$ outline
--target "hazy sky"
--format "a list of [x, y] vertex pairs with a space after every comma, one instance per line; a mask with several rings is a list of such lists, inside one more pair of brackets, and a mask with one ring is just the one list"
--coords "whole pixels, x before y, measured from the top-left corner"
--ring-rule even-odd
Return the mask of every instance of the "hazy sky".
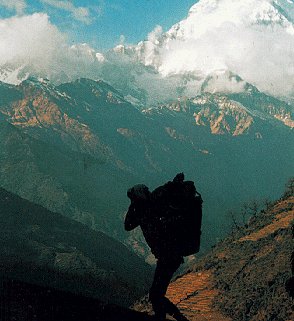
[[106, 49], [114, 46], [124, 39], [126, 43], [135, 43], [146, 38], [148, 33], [152, 31], [156, 25], [161, 25], [165, 31], [175, 23], [186, 17], [189, 9], [198, 0], [94, 0], [0, 0], [0, 19], [19, 15], [30, 14], [36, 12], [48, 13], [51, 22], [59, 28], [63, 32], [69, 35], [70, 42], [86, 42], [97, 49]]

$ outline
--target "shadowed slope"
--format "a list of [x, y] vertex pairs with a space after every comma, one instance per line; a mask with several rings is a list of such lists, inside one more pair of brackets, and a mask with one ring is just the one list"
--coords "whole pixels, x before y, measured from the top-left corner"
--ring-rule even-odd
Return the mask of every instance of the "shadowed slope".
[[151, 268], [119, 242], [100, 232], [91, 230], [86, 226], [65, 217], [57, 213], [53, 213], [38, 205], [34, 204], [4, 190], [0, 188], [0, 222], [1, 228], [0, 251], [0, 275], [19, 280], [51, 287], [101, 299], [103, 301], [117, 303], [127, 306], [137, 297], [145, 293], [149, 285], [151, 277]]
[[19, 320], [34, 321], [38, 320], [47, 321], [153, 321], [152, 317], [146, 314], [130, 310], [117, 305], [104, 303], [96, 299], [75, 295], [71, 293], [62, 291], [58, 291], [49, 287], [42, 287], [22, 282], [5, 279], [0, 280], [0, 321], [6, 321]]

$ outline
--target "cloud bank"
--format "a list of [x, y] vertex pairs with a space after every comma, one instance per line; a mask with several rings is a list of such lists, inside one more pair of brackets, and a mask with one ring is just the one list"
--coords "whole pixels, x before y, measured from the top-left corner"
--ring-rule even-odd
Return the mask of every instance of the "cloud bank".
[[100, 56], [91, 48], [87, 44], [69, 45], [67, 39], [66, 35], [59, 31], [57, 27], [50, 23], [48, 15], [43, 13], [34, 13], [36, 14], [26, 16], [16, 17], [0, 20], [0, 67], [3, 77], [6, 69], [24, 68], [25, 72], [42, 77], [46, 77], [60, 81], [64, 81], [83, 76], [94, 77], [100, 66], [103, 56]]
[[[0, 80], [15, 83], [29, 74], [50, 79], [58, 83], [69, 81], [82, 77], [95, 79], [102, 78], [131, 97], [149, 97], [148, 103], [174, 98], [178, 95], [195, 96], [201, 89], [206, 80], [206, 91], [213, 92], [217, 91], [240, 92], [244, 87], [244, 82], [236, 82], [232, 74], [239, 75], [243, 80], [253, 84], [260, 90], [276, 96], [294, 97], [294, 27], [292, 22], [282, 14], [279, 7], [272, 6], [270, 0], [255, 0], [253, 7], [253, 0], [243, 0], [242, 5], [236, 0], [202, 0], [191, 9], [187, 19], [174, 26], [166, 34], [159, 25], [148, 36], [147, 40], [135, 45], [124, 45], [125, 39], [121, 36], [121, 43], [116, 49], [104, 54], [99, 53], [87, 44], [69, 45], [66, 35], [53, 25], [46, 14], [40, 13], [0, 20]], [[61, 1], [51, 0], [41, 0], [45, 2], [60, 5]], [[71, 12], [73, 8], [62, 0], [63, 5]], [[288, 8], [293, 8], [294, 4], [286, 1]], [[229, 20], [230, 14], [235, 10], [236, 14]], [[213, 20], [217, 21], [215, 25], [211, 24]], [[10, 70], [17, 70], [14, 74]]]
[[158, 69], [164, 76], [189, 73], [196, 71], [201, 72], [207, 76], [217, 70], [228, 70], [237, 74], [247, 81], [256, 85], [260, 90], [269, 92], [278, 95], [294, 93], [294, 35], [286, 34], [283, 29], [277, 28], [273, 31], [262, 27], [256, 29], [254, 33], [250, 30], [245, 30], [234, 25], [230, 24], [224, 24], [216, 30], [208, 32], [196, 40], [173, 40], [168, 43], [168, 47], [159, 48], [159, 55], [161, 63]]
[[[290, 12], [294, 12], [294, 2], [286, 1], [254, 0], [245, 0], [241, 2], [236, 0], [217, 0], [206, 1], [202, 0], [192, 7], [187, 19], [174, 26], [158, 40], [159, 45], [153, 48], [153, 52], [157, 51], [157, 59], [160, 63], [157, 70], [164, 76], [195, 72], [202, 73], [207, 76], [218, 70], [228, 70], [237, 74], [247, 81], [254, 84], [261, 90], [277, 95], [285, 96], [294, 94], [294, 27]], [[150, 55], [144, 59], [147, 65], [153, 59]], [[148, 40], [149, 46], [154, 45], [153, 41]]]

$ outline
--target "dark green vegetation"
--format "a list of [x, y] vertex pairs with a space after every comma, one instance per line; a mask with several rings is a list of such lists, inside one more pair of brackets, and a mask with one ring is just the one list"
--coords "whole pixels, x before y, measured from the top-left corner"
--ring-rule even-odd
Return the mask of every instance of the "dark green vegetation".
[[[293, 132], [291, 123], [293, 106], [260, 93], [257, 89], [249, 85], [244, 93], [231, 95], [203, 93], [191, 99], [181, 99], [143, 110], [127, 102], [121, 94], [104, 82], [82, 79], [55, 87], [49, 81], [29, 79], [17, 86], [11, 86], [1, 83], [0, 88], [0, 186], [49, 209], [80, 221], [97, 230], [101, 230], [123, 241], [128, 237], [123, 230], [122, 218], [128, 205], [126, 190], [133, 184], [144, 183], [152, 189], [172, 178], [178, 171], [184, 171], [188, 180], [194, 180], [204, 199], [203, 248], [207, 248], [228, 231], [231, 223], [226, 218], [227, 210], [251, 199], [267, 197], [274, 199], [281, 191], [280, 187], [293, 172], [294, 161]], [[147, 252], [146, 247], [139, 236], [134, 235], [127, 242], [146, 258]]]
[[1, 227], [0, 250], [0, 276], [44, 286], [100, 299], [102, 301], [116, 303], [127, 306], [136, 298], [145, 293], [149, 286], [151, 278], [151, 268], [119, 242], [100, 232], [89, 229], [88, 227], [66, 217], [49, 211], [43, 207], [32, 203], [0, 188], [0, 223]]

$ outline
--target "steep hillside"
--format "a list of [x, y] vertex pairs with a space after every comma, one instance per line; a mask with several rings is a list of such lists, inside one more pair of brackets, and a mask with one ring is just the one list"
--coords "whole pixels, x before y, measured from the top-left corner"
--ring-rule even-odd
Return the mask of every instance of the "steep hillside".
[[[192, 321], [212, 320], [237, 321], [266, 321], [270, 320], [281, 321], [288, 321], [293, 320], [292, 301], [285, 288], [286, 282], [291, 276], [291, 256], [293, 252], [294, 195], [293, 194], [270, 206], [267, 210], [251, 218], [248, 226], [240, 227], [228, 237], [214, 247], [212, 251], [192, 265], [190, 269], [183, 275], [179, 276], [169, 287], [167, 295], [183, 312]], [[143, 311], [151, 311], [145, 300], [134, 305], [136, 310]]]
[[[227, 239], [214, 250], [215, 259], [217, 254], [216, 264], [213, 268], [217, 287], [221, 293], [215, 301], [215, 305], [235, 320], [243, 320], [245, 315], [246, 320], [291, 320], [294, 316], [291, 309], [292, 303], [290, 298], [285, 289], [285, 283], [291, 276], [291, 257], [293, 249], [294, 198], [292, 195], [290, 198], [277, 202], [270, 210], [251, 220], [248, 228], [239, 232], [233, 239]], [[209, 258], [206, 264], [209, 264]]]
[[133, 253], [127, 249], [124, 245], [100, 232], [94, 231], [83, 225], [58, 214], [51, 212], [40, 206], [34, 204], [4, 190], [0, 188], [0, 218], [1, 228], [0, 251], [0, 272], [1, 278], [9, 278], [88, 296], [98, 298], [103, 301], [127, 306], [135, 298], [145, 292], [149, 285], [151, 276], [151, 268], [147, 265]]
[[[209, 128], [212, 134], [237, 136], [242, 135], [251, 135], [258, 139], [262, 139], [264, 135], [268, 135], [268, 132], [272, 126], [282, 129], [286, 124], [287, 127], [294, 128], [293, 114], [294, 110], [292, 105], [260, 92], [257, 88], [249, 84], [246, 84], [246, 91], [239, 93], [224, 93], [226, 92], [210, 93], [204, 86], [202, 93], [192, 98], [183, 97], [169, 103], [159, 104], [155, 107], [144, 110], [147, 113], [153, 113], [157, 111], [171, 110], [180, 113], [185, 113], [189, 116], [194, 118], [196, 126], [203, 126]], [[232, 75], [232, 77], [238, 78]]]

